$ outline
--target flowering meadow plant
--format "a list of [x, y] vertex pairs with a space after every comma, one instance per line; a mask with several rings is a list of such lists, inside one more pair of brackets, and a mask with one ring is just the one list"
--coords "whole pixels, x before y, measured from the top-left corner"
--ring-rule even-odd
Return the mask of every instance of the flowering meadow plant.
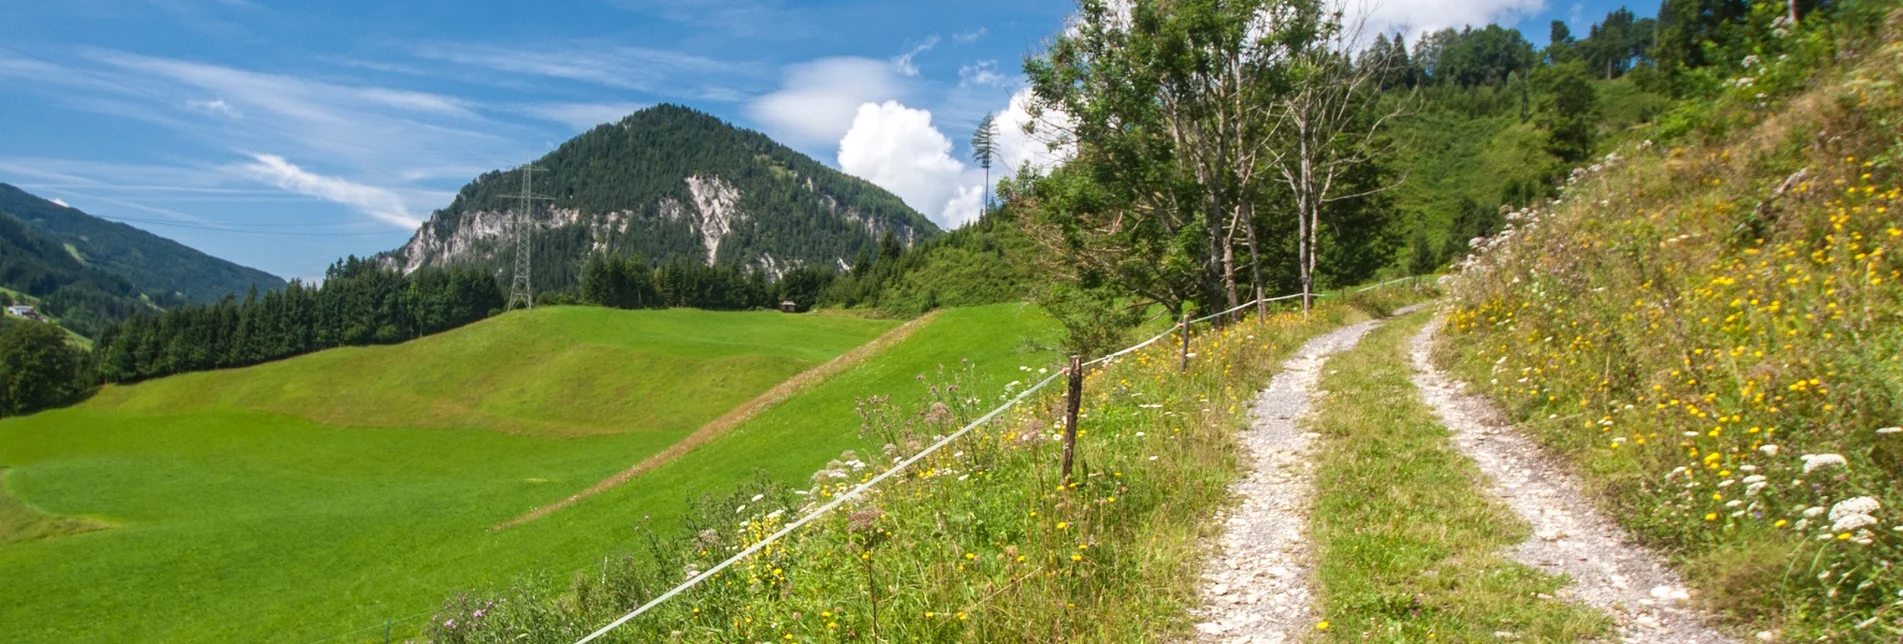
[[[1894, 642], [1903, 631], [1903, 455], [1903, 385], [1903, 181], [1890, 125], [1903, 116], [1903, 96], [1895, 88], [1903, 46], [1892, 41], [1801, 94], [1786, 97], [1789, 110], [1764, 114], [1737, 135], [1705, 145], [1668, 147], [1639, 142], [1572, 176], [1559, 200], [1512, 214], [1507, 232], [1479, 243], [1449, 285], [1453, 309], [1445, 355], [1469, 380], [1506, 405], [1546, 443], [1572, 456], [1628, 527], [1677, 554], [1713, 609], [1792, 639], [1826, 636]], [[1775, 61], [1751, 61], [1761, 74], [1781, 73]]]

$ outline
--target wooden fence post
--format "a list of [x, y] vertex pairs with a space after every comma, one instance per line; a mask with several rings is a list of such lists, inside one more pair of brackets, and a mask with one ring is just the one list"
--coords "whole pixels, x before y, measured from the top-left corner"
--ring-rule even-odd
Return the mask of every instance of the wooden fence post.
[[1083, 378], [1081, 356], [1071, 355], [1068, 373], [1068, 396], [1062, 455], [1062, 477], [1068, 483], [1071, 476], [1081, 401]]
[[1189, 329], [1190, 319], [1189, 314], [1186, 309], [1182, 316], [1180, 331], [1182, 336], [1181, 359], [1181, 365], [1180, 370], [1185, 373], [1188, 367]]

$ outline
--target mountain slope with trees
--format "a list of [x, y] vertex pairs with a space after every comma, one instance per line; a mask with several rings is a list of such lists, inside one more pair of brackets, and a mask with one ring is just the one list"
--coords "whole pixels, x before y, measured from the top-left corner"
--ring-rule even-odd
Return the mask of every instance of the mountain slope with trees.
[[0, 294], [1, 304], [35, 304], [42, 314], [57, 319], [63, 327], [92, 338], [112, 322], [155, 309], [156, 303], [143, 297], [126, 279], [87, 265], [60, 245], [46, 239], [23, 221], [0, 211], [0, 287], [12, 292]]
[[128, 281], [133, 288], [158, 302], [173, 300], [212, 302], [229, 295], [240, 294], [252, 288], [271, 290], [283, 287], [286, 282], [277, 276], [212, 256], [179, 243], [122, 223], [106, 220], [36, 196], [11, 185], [0, 183], [0, 211], [13, 215], [53, 245], [70, 246], [72, 254], [84, 264]]
[[[578, 285], [581, 266], [589, 255], [636, 256], [656, 264], [681, 261], [764, 273], [770, 279], [801, 266], [845, 267], [862, 253], [873, 253], [888, 234], [907, 247], [938, 234], [939, 228], [884, 189], [829, 168], [754, 131], [736, 128], [708, 114], [677, 105], [658, 105], [581, 134], [534, 162], [533, 191], [552, 200], [535, 203], [532, 247], [536, 290], [571, 290]], [[461, 189], [451, 205], [435, 212], [406, 246], [380, 257], [385, 264], [405, 270], [465, 262], [502, 269], [512, 256], [516, 234], [509, 219], [524, 183], [521, 169], [486, 173]]]

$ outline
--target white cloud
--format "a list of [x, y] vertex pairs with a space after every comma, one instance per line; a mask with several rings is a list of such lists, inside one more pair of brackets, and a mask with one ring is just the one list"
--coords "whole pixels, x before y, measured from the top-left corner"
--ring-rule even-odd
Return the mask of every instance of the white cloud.
[[626, 116], [648, 106], [640, 103], [557, 103], [524, 106], [523, 111], [539, 118], [563, 124], [574, 130], [587, 130], [604, 123], [616, 122]]
[[985, 60], [962, 66], [959, 68], [960, 87], [989, 86], [1003, 86], [1007, 78], [1003, 74], [999, 73], [997, 61], [993, 60]]
[[[1018, 92], [1011, 97], [1005, 110], [997, 114], [995, 120], [998, 130], [995, 140], [999, 157], [994, 164], [993, 180], [1016, 172], [1021, 167], [1028, 166], [1035, 171], [1044, 172], [1057, 166], [1074, 154], [1074, 146], [1064, 139], [1062, 131], [1067, 120], [1063, 114], [1046, 112], [1034, 118], [1031, 113], [1032, 95], [1029, 88]], [[1026, 132], [1025, 124], [1033, 124], [1032, 131]], [[995, 170], [1002, 165], [1002, 172]]]
[[887, 189], [943, 227], [956, 227], [976, 218], [980, 212], [977, 181], [971, 181], [966, 165], [951, 156], [952, 142], [932, 125], [930, 111], [910, 108], [894, 100], [881, 103], [865, 103], [858, 108], [849, 130], [839, 142], [838, 164], [842, 170]]
[[975, 42], [987, 34], [988, 30], [984, 27], [980, 27], [970, 31], [957, 33], [952, 36], [953, 41], [957, 44], [970, 44]]
[[62, 199], [58, 198], [53, 198], [49, 200], [49, 201], [59, 206], [68, 208], [72, 207]]
[[905, 53], [893, 59], [892, 63], [899, 73], [905, 76], [917, 76], [920, 72], [912, 60], [917, 56], [933, 49], [940, 40], [938, 35], [934, 34], [929, 36], [921, 43]]
[[[1343, 3], [1352, 21], [1354, 16], [1366, 16], [1365, 30], [1367, 34], [1402, 32], [1408, 34], [1410, 42], [1421, 33], [1447, 28], [1457, 28], [1468, 25], [1482, 26], [1495, 22], [1510, 24], [1519, 18], [1543, 11], [1546, 5], [1545, 0], [1385, 0], [1379, 1], [1347, 0]], [[1372, 40], [1371, 35], [1363, 40]]]
[[254, 162], [235, 166], [231, 170], [255, 179], [273, 184], [284, 190], [315, 197], [345, 205], [381, 221], [406, 229], [416, 229], [423, 221], [409, 213], [403, 198], [394, 191], [309, 172], [276, 155], [253, 154]]
[[737, 76], [744, 77], [751, 73], [750, 66], [681, 52], [640, 47], [582, 43], [565, 49], [519, 49], [487, 44], [432, 43], [416, 46], [413, 52], [422, 57], [518, 75], [537, 76], [581, 82], [619, 89], [628, 89], [665, 95], [716, 101], [730, 101], [739, 98], [740, 92], [724, 84]]
[[222, 99], [217, 99], [210, 101], [187, 101], [187, 106], [192, 108], [214, 113], [233, 118], [242, 118], [242, 114]]
[[790, 66], [783, 86], [779, 91], [760, 97], [747, 106], [747, 113], [775, 138], [796, 145], [824, 145], [836, 142], [852, 127], [857, 108], [864, 103], [893, 100], [901, 97], [902, 88], [893, 65], [886, 61], [854, 57], [822, 59]]

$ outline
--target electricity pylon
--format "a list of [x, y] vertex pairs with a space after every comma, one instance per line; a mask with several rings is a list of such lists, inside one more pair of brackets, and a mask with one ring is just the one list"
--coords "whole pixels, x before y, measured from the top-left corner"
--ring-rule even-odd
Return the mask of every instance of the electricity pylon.
[[523, 181], [521, 194], [504, 197], [518, 202], [513, 219], [513, 233], [515, 240], [514, 274], [512, 279], [509, 298], [504, 310], [513, 310], [519, 305], [523, 308], [533, 309], [531, 238], [536, 228], [532, 215], [534, 202], [553, 199], [534, 195], [532, 191], [532, 174], [536, 167], [530, 162], [521, 167]]

